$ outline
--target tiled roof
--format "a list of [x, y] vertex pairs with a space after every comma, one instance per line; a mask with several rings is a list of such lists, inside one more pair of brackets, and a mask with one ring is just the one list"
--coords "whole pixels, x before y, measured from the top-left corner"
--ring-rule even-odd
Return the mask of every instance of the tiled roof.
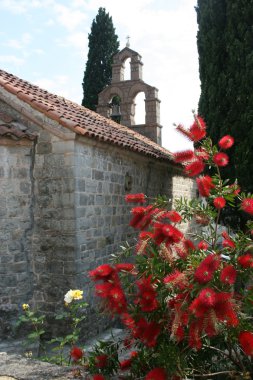
[[10, 116], [1, 112], [0, 113], [0, 137], [9, 137], [14, 140], [19, 140], [25, 138], [31, 140], [37, 139], [36, 138], [36, 134], [32, 133], [29, 132], [26, 127], [25, 127]]
[[125, 149], [137, 152], [158, 159], [171, 161], [172, 154], [167, 150], [154, 142], [125, 126], [121, 125], [69, 100], [53, 94], [0, 69], [0, 85], [7, 91], [17, 96], [20, 100], [25, 102], [35, 109], [44, 114], [48, 117], [56, 121], [63, 126], [79, 134], [87, 137], [119, 146]]

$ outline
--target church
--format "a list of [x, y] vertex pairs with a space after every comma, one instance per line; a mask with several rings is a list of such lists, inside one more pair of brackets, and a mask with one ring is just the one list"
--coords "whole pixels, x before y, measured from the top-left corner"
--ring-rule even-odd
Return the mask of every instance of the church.
[[[58, 95], [53, 94], [7, 72], [0, 70], [0, 246], [1, 274], [0, 297], [0, 336], [8, 336], [22, 303], [27, 303], [44, 312], [52, 312], [63, 303], [63, 296], [70, 289], [84, 289], [84, 299], [89, 303], [88, 313], [91, 317], [87, 321], [90, 334], [95, 334], [104, 327], [98, 322], [94, 323], [93, 304], [93, 288], [87, 273], [96, 266], [108, 262], [111, 254], [119, 251], [120, 246], [134, 241], [134, 231], [129, 227], [130, 207], [124, 202], [125, 194], [143, 192], [149, 196], [166, 195], [172, 200], [179, 196], [192, 197], [195, 193], [193, 182], [182, 174], [182, 168], [173, 163], [171, 153], [161, 146], [161, 127], [159, 117], [159, 107], [158, 90], [142, 81], [142, 64], [140, 54], [126, 47], [114, 57], [112, 83], [100, 93], [96, 113]], [[146, 124], [134, 125], [135, 109], [134, 99], [139, 92], [145, 92]], [[117, 116], [120, 116], [120, 124], [113, 120], [113, 108], [112, 99], [116, 96], [120, 99]], [[124, 62], [130, 57], [131, 79], [124, 81]]]

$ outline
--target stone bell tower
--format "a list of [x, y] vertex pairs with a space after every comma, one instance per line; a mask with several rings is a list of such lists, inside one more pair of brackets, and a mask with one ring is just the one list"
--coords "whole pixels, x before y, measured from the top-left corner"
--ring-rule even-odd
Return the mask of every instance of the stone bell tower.
[[[160, 124], [160, 101], [158, 98], [158, 89], [145, 83], [142, 78], [142, 67], [141, 56], [136, 52], [129, 48], [129, 42], [128, 40], [126, 47], [113, 57], [112, 72], [112, 83], [99, 93], [98, 99], [98, 103], [96, 111], [100, 114], [108, 118], [111, 118], [149, 138], [157, 143], [161, 145], [161, 131], [162, 127]], [[135, 123], [135, 98], [139, 92], [144, 92], [145, 96], [145, 124], [137, 125]], [[125, 61], [130, 57], [130, 66], [131, 76], [130, 80], [124, 80]], [[117, 104], [113, 104], [112, 100], [117, 97]]]

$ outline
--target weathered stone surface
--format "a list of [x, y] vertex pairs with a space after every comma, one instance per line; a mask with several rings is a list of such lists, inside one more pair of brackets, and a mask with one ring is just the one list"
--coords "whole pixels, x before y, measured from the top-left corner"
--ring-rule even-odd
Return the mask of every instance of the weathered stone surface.
[[20, 380], [50, 380], [54, 379], [59, 380], [74, 379], [71, 368], [66, 367], [61, 367], [40, 361], [27, 358], [23, 357], [19, 355], [12, 354], [8, 354], [4, 352], [0, 352], [0, 380], [4, 380], [4, 377], [11, 377], [11, 379]]

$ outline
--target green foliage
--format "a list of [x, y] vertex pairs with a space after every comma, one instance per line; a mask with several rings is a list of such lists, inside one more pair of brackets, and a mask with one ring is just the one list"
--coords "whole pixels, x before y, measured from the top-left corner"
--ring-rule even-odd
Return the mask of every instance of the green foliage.
[[113, 25], [112, 18], [106, 11], [105, 8], [100, 7], [96, 18], [92, 21], [91, 32], [88, 36], [89, 42], [89, 47], [88, 58], [84, 75], [83, 83], [82, 84], [84, 97], [83, 95], [82, 105], [92, 110], [96, 110], [96, 106], [98, 103], [98, 94], [111, 82], [112, 72], [111, 66], [113, 55], [118, 52], [119, 44], [118, 37], [115, 33], [115, 29]]
[[[115, 374], [119, 368], [118, 352], [119, 348], [119, 344], [113, 340], [109, 341], [99, 341], [95, 346], [89, 356], [87, 361], [86, 366], [91, 374], [96, 374], [100, 373], [106, 376]], [[98, 358], [102, 356], [105, 358], [104, 365], [100, 364]]]
[[[69, 349], [77, 344], [80, 338], [80, 323], [86, 318], [85, 311], [84, 311], [88, 304], [83, 301], [76, 301], [75, 299], [71, 302], [65, 305], [65, 309], [55, 315], [55, 321], [64, 320], [70, 333], [62, 336], [52, 338], [50, 341], [43, 341], [43, 336], [46, 332], [46, 328], [45, 324], [46, 316], [37, 311], [32, 311], [27, 303], [23, 305], [23, 313], [18, 320], [17, 325], [26, 324], [32, 331], [26, 336], [25, 346], [29, 346], [33, 343], [39, 343], [39, 352], [41, 360], [50, 362], [58, 365], [69, 364], [71, 359], [70, 356]], [[53, 351], [51, 353], [47, 352], [51, 350]]]
[[238, 179], [241, 186], [247, 191], [253, 192], [253, 177], [253, 113], [252, 109], [253, 99], [252, 91], [253, 85], [253, 54], [252, 50], [253, 36], [252, 20], [253, 16], [253, 0], [216, 0], [212, 1], [198, 0], [196, 9], [199, 29], [197, 38], [199, 57], [199, 68], [201, 84], [201, 94], [199, 102], [199, 114], [204, 117], [208, 127], [208, 132], [215, 144], [220, 137], [226, 134], [231, 134], [236, 140], [230, 158], [231, 165], [223, 171], [224, 178]]

